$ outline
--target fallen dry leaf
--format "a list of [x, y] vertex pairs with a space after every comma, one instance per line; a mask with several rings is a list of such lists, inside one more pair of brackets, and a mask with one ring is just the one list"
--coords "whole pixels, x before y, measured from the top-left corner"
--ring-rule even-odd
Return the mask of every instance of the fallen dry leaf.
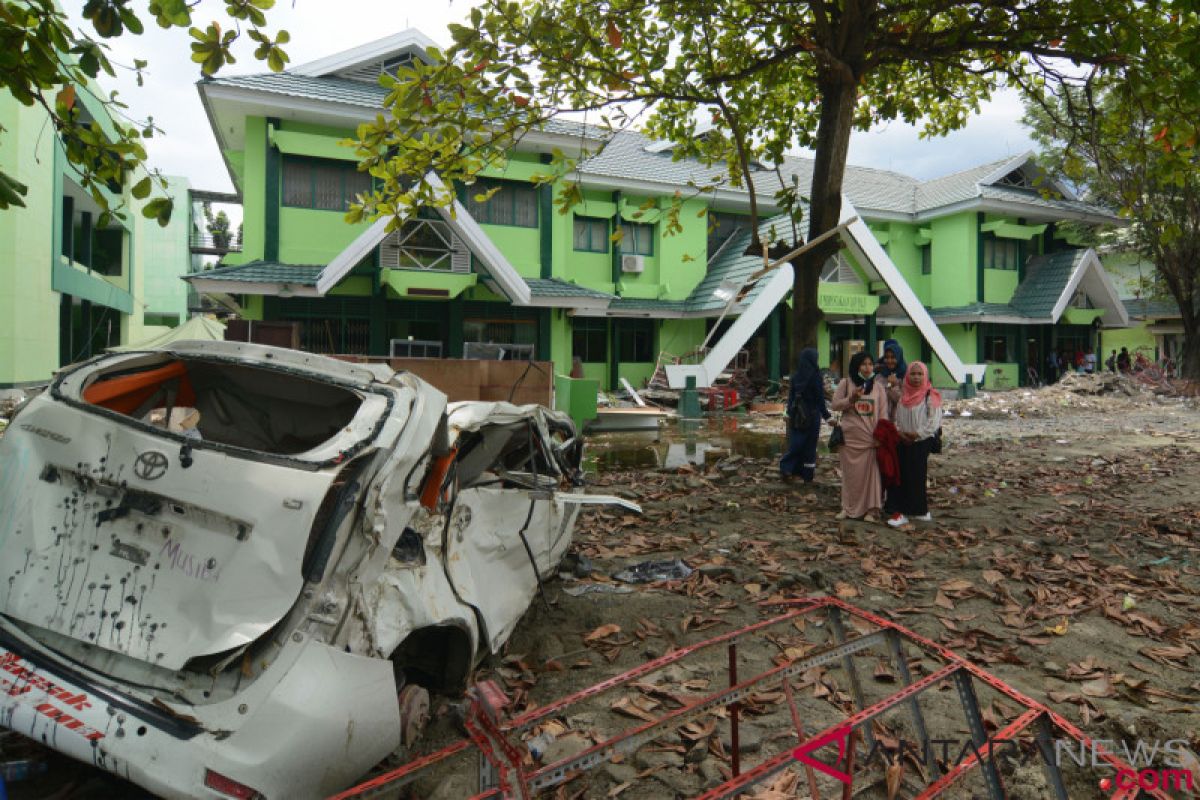
[[621, 626], [611, 623], [600, 626], [584, 637], [584, 641], [588, 643], [595, 642], [612, 636], [621, 632]]

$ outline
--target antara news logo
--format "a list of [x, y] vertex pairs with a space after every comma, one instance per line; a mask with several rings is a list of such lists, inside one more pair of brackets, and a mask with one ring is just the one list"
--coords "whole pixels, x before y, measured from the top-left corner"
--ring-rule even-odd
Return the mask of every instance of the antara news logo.
[[[1154, 790], [1194, 793], [1200, 778], [1187, 766], [1187, 741], [1180, 739], [1161, 741], [1136, 740], [1131, 747], [1128, 742], [1109, 740], [1093, 740], [1089, 743], [1068, 739], [1058, 739], [1053, 742], [1055, 764], [1061, 768], [1075, 767], [1109, 769], [1113, 766], [1106, 758], [1106, 753], [1123, 759], [1127, 767], [1118, 770], [1114, 776], [1101, 779], [1099, 785], [1103, 791]], [[792, 755], [798, 761], [849, 786], [853, 784], [853, 775], [839, 767], [846, 759], [846, 748], [853, 727], [847, 725], [805, 742], [793, 750]], [[1021, 765], [1041, 756], [1010, 738], [988, 739], [988, 756], [984, 756], [971, 740], [931, 739], [930, 743], [943, 763], [957, 765], [973, 754], [976, 760], [993, 759], [1002, 752]], [[900, 739], [896, 756], [883, 753], [877, 740], [863, 759], [856, 762], [855, 770], [866, 767], [874, 760], [886, 767], [892, 758], [898, 760], [909, 752], [922, 761], [921, 749], [913, 743]], [[835, 741], [838, 749], [837, 759], [832, 765], [816, 759], [814, 753]]]

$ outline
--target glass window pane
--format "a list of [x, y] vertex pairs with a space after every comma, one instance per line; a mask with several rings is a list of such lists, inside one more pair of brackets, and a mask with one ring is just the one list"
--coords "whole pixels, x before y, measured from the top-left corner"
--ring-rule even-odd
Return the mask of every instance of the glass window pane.
[[573, 248], [576, 250], [586, 251], [591, 249], [590, 236], [591, 229], [588, 220], [584, 218], [575, 218], [574, 223]]
[[336, 163], [332, 164], [321, 163], [314, 166], [314, 207], [323, 210], [344, 210], [342, 196], [342, 180], [344, 172], [341, 165]]
[[532, 187], [524, 186], [514, 187], [514, 224], [523, 227], [537, 227], [538, 223], [537, 210], [537, 192]]
[[311, 167], [310, 163], [299, 159], [285, 158], [283, 162], [283, 204], [289, 206], [312, 207]]
[[351, 203], [357, 202], [357, 195], [369, 192], [372, 186], [372, 176], [367, 172], [361, 172], [351, 165], [351, 169], [344, 175], [345, 187], [345, 193], [344, 202], [347, 209]]

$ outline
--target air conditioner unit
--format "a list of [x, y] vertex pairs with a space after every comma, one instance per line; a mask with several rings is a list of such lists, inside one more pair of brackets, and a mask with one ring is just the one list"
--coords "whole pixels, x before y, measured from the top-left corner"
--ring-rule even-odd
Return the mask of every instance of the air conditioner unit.
[[643, 256], [635, 255], [622, 255], [621, 270], [624, 273], [640, 274], [644, 271], [645, 259]]

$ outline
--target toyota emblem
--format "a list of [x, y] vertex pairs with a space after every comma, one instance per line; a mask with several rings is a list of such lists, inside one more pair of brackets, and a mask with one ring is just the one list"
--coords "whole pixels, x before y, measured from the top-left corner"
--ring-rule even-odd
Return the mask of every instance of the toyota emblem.
[[133, 468], [134, 473], [143, 480], [154, 480], [160, 478], [167, 471], [169, 463], [166, 455], [161, 452], [152, 450], [140, 453], [136, 458]]

